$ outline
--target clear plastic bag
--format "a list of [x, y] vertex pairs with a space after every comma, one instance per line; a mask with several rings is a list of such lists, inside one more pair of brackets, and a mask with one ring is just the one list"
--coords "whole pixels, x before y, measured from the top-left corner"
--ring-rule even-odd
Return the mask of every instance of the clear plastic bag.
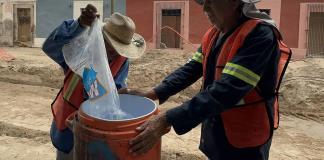
[[101, 23], [97, 18], [90, 28], [88, 28], [77, 37], [63, 47], [63, 54], [66, 62], [72, 71], [82, 77], [82, 80], [86, 91], [89, 97], [89, 101], [92, 106], [90, 111], [87, 111], [89, 115], [97, 118], [113, 120], [127, 118], [129, 118], [127, 114], [120, 110], [118, 93], [115, 85], [114, 80], [109, 67], [107, 55], [103, 37], [102, 32]]

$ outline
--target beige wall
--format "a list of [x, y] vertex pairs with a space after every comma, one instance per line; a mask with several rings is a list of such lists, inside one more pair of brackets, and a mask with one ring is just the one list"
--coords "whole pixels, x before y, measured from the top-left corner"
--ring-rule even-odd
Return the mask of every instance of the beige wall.
[[13, 44], [13, 5], [11, 1], [7, 0], [0, 2], [1, 12], [2, 10], [2, 17], [0, 20], [0, 45], [8, 46], [12, 46]]
[[[34, 8], [35, 8], [36, 0], [3, 0], [1, 1], [0, 2], [0, 7], [2, 7], [2, 9], [0, 11], [2, 11], [2, 17], [0, 20], [0, 45], [5, 46], [13, 46], [14, 38], [14, 32], [16, 32], [14, 23], [15, 19], [14, 14], [15, 7], [13, 6], [27, 8], [34, 6]], [[35, 26], [35, 16], [36, 10], [34, 9], [33, 9], [32, 18], [31, 24]]]
[[280, 23], [281, 9], [281, 0], [262, 0], [261, 2], [257, 3], [257, 8], [260, 9], [270, 9], [271, 11], [270, 15], [275, 21], [278, 27], [280, 27]]

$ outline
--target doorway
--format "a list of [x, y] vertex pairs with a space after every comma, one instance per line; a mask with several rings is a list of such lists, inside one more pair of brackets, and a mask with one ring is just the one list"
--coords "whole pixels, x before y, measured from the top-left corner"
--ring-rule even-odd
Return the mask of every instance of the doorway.
[[162, 19], [161, 38], [161, 48], [180, 48], [180, 44], [181, 20], [181, 9], [163, 9], [162, 12]]
[[17, 8], [17, 12], [18, 28], [18, 42], [29, 43], [31, 42], [31, 33], [30, 35], [31, 29], [31, 9], [29, 8]]
[[312, 12], [310, 13], [309, 26], [309, 31], [308, 40], [307, 56], [312, 57], [324, 57], [324, 34], [324, 12]]
[[189, 41], [189, 1], [154, 1], [153, 33], [153, 48], [168, 48], [185, 49], [186, 45], [185, 41]]
[[32, 47], [33, 45], [34, 25], [34, 6], [32, 5], [22, 5], [18, 4], [20, 5], [14, 5], [14, 45], [20, 46], [23, 47]]

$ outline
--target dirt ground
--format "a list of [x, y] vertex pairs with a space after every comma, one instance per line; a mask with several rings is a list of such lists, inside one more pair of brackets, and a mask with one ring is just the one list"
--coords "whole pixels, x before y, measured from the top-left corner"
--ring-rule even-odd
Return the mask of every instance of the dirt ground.
[[[63, 76], [59, 66], [54, 63], [38, 49], [33, 48], [5, 48], [6, 51], [16, 57], [15, 61], [8, 62], [0, 61], [0, 160], [51, 160], [55, 159], [55, 150], [50, 142], [49, 133], [49, 129], [52, 117], [50, 109], [50, 105], [62, 83]], [[270, 160], [320, 160], [324, 159], [324, 59], [307, 59], [303, 61], [292, 62], [289, 67], [281, 91], [281, 126], [275, 133], [270, 155]], [[129, 86], [133, 88], [148, 89], [156, 85], [173, 70], [185, 63], [192, 54], [177, 50], [151, 50], [142, 58], [131, 62], [129, 81]], [[186, 135], [178, 136], [172, 131], [163, 138], [162, 151], [162, 159], [167, 160], [202, 160], [206, 159], [198, 149], [200, 134], [199, 126]], [[160, 107], [164, 110], [178, 105], [188, 99], [199, 91], [201, 82], [197, 82], [196, 84], [173, 97], [166, 103]]]

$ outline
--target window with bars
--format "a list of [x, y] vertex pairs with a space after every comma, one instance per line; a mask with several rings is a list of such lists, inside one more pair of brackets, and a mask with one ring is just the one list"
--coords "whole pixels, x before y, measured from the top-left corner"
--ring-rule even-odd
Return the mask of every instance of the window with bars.
[[309, 22], [309, 26], [308, 45], [308, 50], [307, 52], [308, 56], [317, 57], [324, 57], [324, 12], [312, 12], [310, 13]]
[[307, 5], [308, 14], [307, 17], [307, 22], [306, 22], [308, 25], [306, 33], [307, 41], [306, 40], [307, 56], [310, 57], [324, 57], [324, 3], [311, 3]]

